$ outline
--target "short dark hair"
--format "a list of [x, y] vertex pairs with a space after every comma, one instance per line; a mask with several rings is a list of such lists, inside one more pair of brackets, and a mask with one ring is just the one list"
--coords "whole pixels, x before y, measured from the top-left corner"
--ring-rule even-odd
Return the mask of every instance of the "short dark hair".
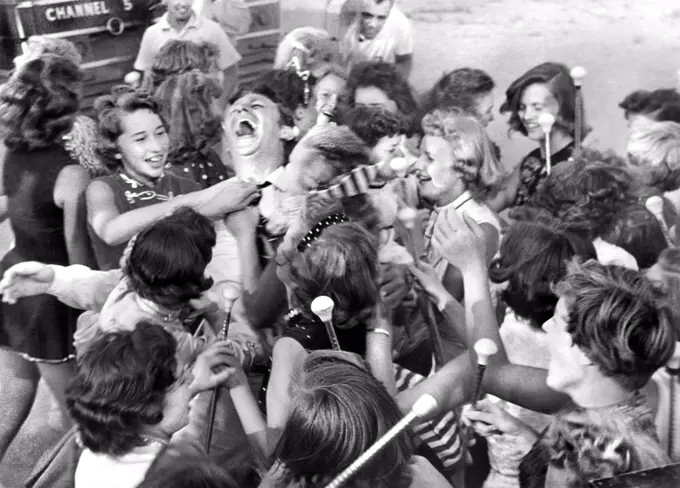
[[619, 107], [625, 111], [626, 116], [642, 114], [650, 114], [659, 110], [665, 105], [669, 103], [680, 103], [680, 94], [674, 89], [658, 89], [653, 91], [639, 90], [633, 92], [627, 95], [622, 102], [619, 103]]
[[493, 91], [495, 84], [492, 78], [483, 70], [468, 67], [464, 67], [445, 73], [433, 86], [424, 98], [422, 113], [428, 113], [436, 109], [443, 110], [459, 109], [470, 115], [476, 115], [476, 104], [479, 97]]
[[395, 102], [400, 113], [410, 119], [408, 124], [411, 134], [419, 132], [418, 105], [414, 97], [413, 92], [407, 80], [399, 73], [394, 65], [382, 62], [362, 62], [353, 66], [349, 75], [347, 87], [347, 91], [350, 101], [350, 106], [354, 106], [356, 90], [362, 87], [375, 87], [384, 92], [389, 99]]
[[640, 272], [617, 266], [604, 266], [593, 259], [584, 263], [575, 261], [569, 264], [567, 276], [556, 287], [555, 292], [566, 300], [568, 312], [566, 330], [571, 335], [573, 343], [596, 365], [604, 375], [614, 378], [620, 385], [631, 392], [643, 387], [655, 372], [669, 361], [675, 349], [675, 335], [674, 324], [679, 318], [675, 306], [669, 302], [663, 290], [657, 287]]
[[50, 54], [45, 54], [29, 61], [24, 65], [5, 83], [0, 88], [0, 135], [8, 149], [15, 150], [29, 151], [48, 147], [58, 141], [71, 130], [80, 106], [83, 76], [81, 69], [71, 59]]
[[499, 256], [492, 262], [489, 273], [490, 279], [496, 283], [508, 282], [502, 293], [503, 302], [519, 317], [526, 319], [534, 327], [540, 329], [544, 323], [553, 316], [558, 298], [551, 288], [567, 275], [567, 263], [577, 256], [584, 260], [597, 259], [597, 254], [591, 242], [560, 228], [558, 224], [551, 225], [545, 221], [519, 221], [512, 224], [504, 236], [501, 244]]
[[[507, 122], [511, 131], [520, 133], [526, 136], [527, 132], [518, 114], [523, 93], [531, 84], [547, 84], [559, 105], [558, 116], [554, 126], [561, 128], [575, 138], [575, 115], [576, 111], [575, 98], [576, 88], [570, 74], [570, 70], [564, 64], [552, 62], [546, 62], [532, 68], [514, 81], [506, 91], [506, 99], [500, 107], [500, 113], [512, 112]], [[583, 140], [590, 129], [584, 122], [582, 134], [578, 136]]]
[[78, 426], [80, 437], [85, 447], [93, 452], [116, 456], [123, 455], [144, 443], [141, 434], [142, 425], [156, 425], [162, 421], [165, 395], [177, 381], [177, 361], [175, 356], [177, 345], [175, 338], [161, 326], [143, 322], [131, 330], [106, 333], [95, 340], [82, 355], [78, 357], [75, 375], [67, 391], [67, 405], [69, 413]]
[[614, 154], [607, 154], [588, 149], [568, 164], [555, 167], [551, 175], [541, 183], [531, 201], [532, 205], [549, 210], [556, 218], [566, 222], [582, 222], [587, 224], [590, 239], [610, 235], [616, 226], [618, 217], [623, 209], [637, 201], [637, 185], [624, 160]]
[[[366, 366], [360, 359], [343, 352], [319, 351], [308, 356], [292, 386], [292, 402], [290, 414], [274, 452], [274, 456], [284, 469], [284, 479], [288, 482], [302, 482], [322, 486], [346, 468], [401, 419], [402, 415], [395, 401], [380, 382], [374, 378]], [[357, 486], [376, 486], [383, 484], [397, 488], [410, 486], [412, 481], [410, 461], [414, 448], [408, 432], [402, 432], [353, 477]]]
[[205, 275], [205, 269], [212, 258], [212, 250], [216, 242], [216, 233], [212, 222], [206, 217], [189, 208], [183, 207], [139, 233], [132, 247], [124, 272], [131, 283], [132, 288], [142, 297], [164, 306], [172, 307], [184, 304], [190, 300], [198, 297], [212, 286], [213, 280]]
[[112, 171], [122, 165], [122, 160], [115, 157], [119, 152], [116, 142], [123, 133], [121, 115], [131, 114], [139, 110], [149, 110], [158, 116], [167, 129], [167, 124], [163, 116], [162, 106], [159, 101], [149, 93], [133, 89], [127, 86], [113, 87], [110, 95], [101, 96], [95, 100], [94, 107], [98, 120], [99, 138], [97, 151], [105, 165]]
[[646, 269], [654, 265], [662, 251], [668, 247], [664, 232], [657, 218], [640, 203], [633, 203], [620, 211], [617, 215], [615, 230], [607, 237], [613, 243], [630, 253], [636, 260], [640, 269]]
[[358, 106], [353, 108], [345, 114], [343, 121], [344, 125], [348, 127], [370, 148], [374, 148], [383, 137], [390, 137], [401, 134], [407, 133], [407, 120], [400, 114], [395, 114], [381, 108], [375, 107], [370, 107]]
[[193, 450], [184, 445], [170, 444], [160, 453], [149, 469], [143, 482], [137, 488], [238, 488], [244, 486], [258, 486], [260, 480], [252, 462], [251, 452], [237, 453], [227, 461], [229, 468], [198, 454]]

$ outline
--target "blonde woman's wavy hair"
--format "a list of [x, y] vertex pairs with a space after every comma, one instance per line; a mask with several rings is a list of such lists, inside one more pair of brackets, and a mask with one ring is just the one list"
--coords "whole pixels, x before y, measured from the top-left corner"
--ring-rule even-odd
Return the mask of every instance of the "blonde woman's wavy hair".
[[652, 186], [657, 187], [664, 191], [671, 191], [680, 188], [680, 124], [670, 121], [656, 121], [643, 117], [638, 117], [631, 125], [629, 132], [627, 147], [630, 163], [640, 173], [643, 183]]
[[453, 159], [453, 168], [462, 174], [468, 188], [475, 198], [482, 198], [496, 192], [505, 174], [503, 167], [498, 158], [493, 144], [483, 127], [475, 118], [464, 114], [460, 111], [454, 110], [447, 111], [435, 110], [423, 117], [422, 124], [425, 135], [441, 137], [449, 142]]

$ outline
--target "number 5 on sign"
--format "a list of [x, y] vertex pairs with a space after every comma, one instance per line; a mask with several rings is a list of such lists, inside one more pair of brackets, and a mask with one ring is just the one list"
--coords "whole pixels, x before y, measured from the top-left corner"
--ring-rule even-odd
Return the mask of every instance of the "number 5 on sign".
[[133, 4], [132, 0], [123, 0], [123, 4], [124, 8], [125, 11], [129, 11], [133, 9]]

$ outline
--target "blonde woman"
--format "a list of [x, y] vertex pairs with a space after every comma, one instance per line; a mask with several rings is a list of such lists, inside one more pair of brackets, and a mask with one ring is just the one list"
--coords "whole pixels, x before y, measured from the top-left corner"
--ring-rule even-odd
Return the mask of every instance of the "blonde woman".
[[[426, 228], [426, 240], [434, 229], [448, 219], [449, 212], [455, 212], [462, 216], [467, 216], [479, 224], [484, 233], [487, 263], [493, 258], [498, 250], [500, 239], [500, 223], [493, 211], [483, 202], [489, 195], [493, 194], [503, 176], [503, 170], [493, 146], [483, 127], [475, 118], [456, 113], [436, 110], [423, 118], [422, 125], [425, 134], [421, 144], [422, 156], [414, 166], [420, 198], [434, 207]], [[450, 266], [441, 256], [440, 250], [428, 243], [428, 257], [448, 291], [455, 297], [462, 298], [462, 284], [458, 270]]]

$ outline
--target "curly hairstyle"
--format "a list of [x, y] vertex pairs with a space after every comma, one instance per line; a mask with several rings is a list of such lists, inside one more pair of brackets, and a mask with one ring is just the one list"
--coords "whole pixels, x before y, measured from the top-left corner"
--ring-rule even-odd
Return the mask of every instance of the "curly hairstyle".
[[461, 174], [469, 190], [475, 199], [482, 199], [486, 196], [494, 194], [505, 175], [505, 170], [497, 157], [497, 153], [492, 142], [483, 127], [475, 118], [452, 111], [436, 110], [423, 118], [422, 123], [424, 134], [444, 138], [449, 142], [453, 159], [453, 168]]
[[[536, 84], [546, 84], [559, 104], [558, 116], [554, 127], [560, 128], [576, 139], [575, 128], [575, 96], [576, 88], [570, 74], [570, 70], [564, 64], [552, 62], [546, 62], [532, 68], [514, 81], [506, 91], [506, 99], [500, 107], [500, 113], [511, 112], [508, 122], [510, 132], [518, 132], [525, 136], [528, 134], [519, 115], [520, 106], [524, 92], [529, 86]], [[583, 140], [590, 130], [585, 122], [581, 136]]]
[[0, 86], [0, 137], [8, 148], [15, 151], [31, 151], [48, 147], [58, 142], [71, 130], [80, 106], [82, 92], [83, 72], [74, 62], [66, 58], [49, 54], [44, 54], [39, 57], [28, 61], [4, 84]]
[[219, 54], [219, 50], [217, 46], [210, 43], [199, 44], [194, 42], [183, 40], [170, 40], [164, 44], [154, 58], [151, 69], [152, 76], [149, 78], [153, 85], [143, 87], [144, 90], [153, 92], [165, 79], [173, 75], [177, 75], [196, 70], [206, 74], [214, 71]]
[[374, 107], [356, 106], [346, 113], [343, 120], [343, 124], [350, 128], [369, 148], [374, 148], [383, 137], [390, 137], [401, 134], [407, 133], [407, 121], [405, 117], [400, 114], [396, 114], [379, 107]]
[[291, 305], [299, 307], [312, 318], [310, 305], [317, 296], [324, 295], [329, 296], [335, 303], [333, 314], [334, 324], [340, 328], [348, 328], [367, 323], [374, 318], [376, 308], [380, 301], [379, 282], [380, 267], [378, 260], [377, 238], [369, 233], [361, 224], [348, 222], [330, 226], [323, 230], [318, 238], [303, 252], [289, 252], [289, 274], [291, 282], [295, 285], [292, 290]]
[[624, 110], [626, 118], [632, 115], [649, 115], [660, 110], [665, 105], [671, 103], [677, 104], [680, 103], [680, 93], [673, 89], [658, 89], [653, 91], [639, 90], [633, 92], [627, 95], [624, 99], [618, 106]]
[[159, 325], [141, 322], [133, 330], [110, 332], [97, 338], [78, 359], [75, 375], [67, 391], [67, 405], [69, 413], [77, 424], [82, 444], [93, 452], [116, 456], [123, 455], [144, 444], [141, 430], [144, 425], [155, 425], [162, 422], [165, 396], [177, 381], [176, 339]]
[[124, 271], [133, 288], [141, 297], [168, 308], [175, 308], [199, 297], [212, 286], [213, 280], [205, 275], [205, 269], [212, 258], [212, 249], [216, 243], [216, 232], [209, 219], [189, 208], [183, 207], [139, 233], [132, 246]]
[[491, 93], [495, 87], [493, 79], [483, 70], [468, 67], [464, 67], [445, 73], [433, 86], [423, 98], [422, 109], [424, 113], [428, 113], [436, 109], [445, 110], [458, 109], [469, 115], [477, 116], [477, 104], [479, 97]]
[[594, 412], [584, 411], [559, 417], [549, 428], [540, 442], [548, 448], [550, 468], [562, 471], [562, 475], [570, 480], [569, 488], [589, 488], [591, 480], [612, 477], [630, 472], [655, 468], [668, 464], [670, 460], [655, 438], [640, 430], [633, 430], [621, 415], [608, 412], [607, 416]]
[[162, 106], [158, 99], [143, 91], [134, 89], [128, 86], [113, 87], [110, 95], [101, 96], [95, 100], [94, 109], [98, 119], [99, 141], [97, 151], [105, 165], [112, 171], [118, 169], [122, 164], [122, 160], [115, 157], [119, 152], [117, 145], [117, 140], [124, 133], [121, 120], [122, 116], [135, 113], [140, 110], [148, 110], [159, 116], [163, 124], [167, 127], [167, 123], [163, 115]]
[[637, 201], [637, 184], [623, 159], [612, 153], [605, 154], [589, 149], [569, 164], [556, 166], [551, 175], [540, 184], [530, 202], [532, 206], [546, 209], [558, 219], [567, 222], [581, 222], [587, 224], [589, 239], [610, 235], [618, 222], [618, 217], [623, 209]]
[[347, 90], [349, 98], [350, 106], [354, 106], [357, 88], [368, 87], [374, 87], [384, 92], [387, 98], [395, 102], [398, 110], [403, 116], [411, 118], [408, 124], [409, 128], [409, 136], [419, 132], [419, 126], [417, 118], [418, 106], [410, 86], [405, 78], [404, 79], [392, 64], [381, 62], [362, 62], [353, 66], [349, 74]]
[[[283, 469], [283, 477], [286, 487], [291, 483], [300, 486], [323, 486], [353, 462], [401, 419], [402, 415], [395, 401], [380, 382], [374, 378], [365, 362], [351, 353], [320, 351], [310, 354], [296, 373], [291, 388], [292, 403], [289, 416], [274, 452], [274, 457]], [[404, 432], [391, 442], [348, 482], [347, 486], [353, 488], [384, 487], [405, 488], [412, 485], [410, 461], [415, 450], [408, 432]]]
[[78, 66], [82, 61], [82, 57], [74, 43], [66, 39], [46, 36], [32, 36], [28, 38], [27, 43], [31, 57], [38, 57], [44, 54], [51, 54], [68, 59]]
[[597, 259], [597, 255], [592, 243], [561, 228], [560, 223], [550, 224], [547, 220], [519, 221], [512, 224], [505, 234], [501, 243], [499, 256], [490, 264], [489, 277], [495, 283], [508, 283], [502, 293], [502, 298], [506, 305], [519, 317], [528, 320], [530, 325], [538, 329], [553, 316], [558, 299], [552, 288], [566, 276], [568, 262], [577, 257], [583, 260]]
[[568, 265], [568, 275], [554, 288], [557, 295], [566, 300], [568, 311], [566, 331], [571, 335], [574, 346], [578, 346], [603, 374], [614, 379], [623, 387], [631, 391], [641, 389], [656, 371], [670, 360], [674, 352], [675, 340], [674, 324], [678, 317], [675, 307], [669, 303], [665, 293], [639, 272], [616, 266], [606, 266], [592, 260], [584, 263], [572, 262]]
[[629, 162], [636, 168], [644, 184], [655, 187], [663, 191], [673, 191], [680, 188], [680, 123], [669, 121], [657, 121], [642, 118], [635, 120], [630, 127], [628, 141]]
[[161, 103], [164, 120], [168, 121], [170, 143], [168, 161], [172, 164], [182, 165], [194, 161], [198, 154], [213, 146], [220, 140], [222, 118], [214, 112], [214, 101], [222, 96], [222, 87], [215, 78], [199, 71], [195, 70], [181, 74], [169, 76], [161, 84], [154, 95]]

